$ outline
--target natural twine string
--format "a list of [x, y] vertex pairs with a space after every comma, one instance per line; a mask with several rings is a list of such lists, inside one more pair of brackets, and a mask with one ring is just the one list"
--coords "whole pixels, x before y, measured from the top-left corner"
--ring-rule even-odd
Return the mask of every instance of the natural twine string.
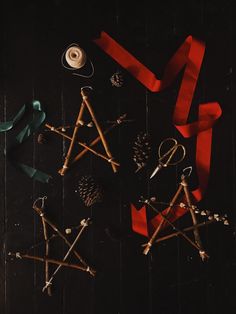
[[[72, 71], [77, 70], [83, 67], [86, 63], [87, 59], [90, 63], [91, 67], [91, 72], [89, 75], [85, 75], [78, 73], [73, 73], [73, 75], [75, 75], [86, 78], [91, 78], [94, 74], [94, 66], [91, 60], [87, 58], [86, 53], [85, 52], [78, 44], [74, 43], [72, 43], [66, 48], [62, 54], [61, 59], [61, 63], [64, 68]], [[65, 63], [65, 59], [66, 61], [69, 66], [68, 67]]]

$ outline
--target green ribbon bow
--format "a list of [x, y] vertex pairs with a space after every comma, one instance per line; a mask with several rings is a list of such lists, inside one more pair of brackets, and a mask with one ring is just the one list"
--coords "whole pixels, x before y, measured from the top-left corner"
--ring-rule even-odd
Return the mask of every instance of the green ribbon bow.
[[[34, 100], [31, 104], [27, 105], [23, 105], [22, 107], [13, 119], [13, 120], [5, 122], [0, 123], [0, 132], [5, 132], [11, 130], [23, 117], [26, 113], [28, 109], [32, 108], [34, 112], [32, 120], [19, 132], [15, 138], [7, 151], [5, 151], [6, 156], [8, 156], [10, 152], [15, 148], [20, 145], [28, 139], [31, 135], [34, 132], [38, 129], [45, 119], [46, 115], [41, 106], [41, 102]], [[48, 182], [51, 176], [27, 165], [11, 160], [11, 161], [15, 166], [23, 171], [27, 175], [31, 178], [38, 181], [44, 183]]]

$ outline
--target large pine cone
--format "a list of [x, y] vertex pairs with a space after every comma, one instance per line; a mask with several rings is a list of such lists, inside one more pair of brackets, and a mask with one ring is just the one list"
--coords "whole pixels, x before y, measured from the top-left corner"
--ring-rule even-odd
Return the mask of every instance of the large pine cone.
[[150, 157], [151, 153], [151, 149], [150, 140], [148, 134], [144, 132], [140, 132], [137, 136], [134, 142], [133, 149], [133, 161], [136, 163], [137, 167], [137, 168], [136, 172], [145, 166], [146, 166], [147, 162]]
[[96, 203], [101, 202], [103, 199], [103, 192], [101, 186], [99, 186], [95, 179], [90, 175], [86, 175], [80, 178], [78, 185], [78, 190], [80, 197], [83, 201], [85, 205], [85, 206], [89, 207], [95, 204]]

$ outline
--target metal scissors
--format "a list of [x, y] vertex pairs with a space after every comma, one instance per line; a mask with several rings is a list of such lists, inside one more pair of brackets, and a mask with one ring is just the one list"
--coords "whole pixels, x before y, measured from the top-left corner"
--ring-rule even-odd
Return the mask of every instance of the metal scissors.
[[[173, 138], [168, 138], [164, 140], [163, 140], [159, 146], [158, 151], [158, 164], [154, 171], [153, 172], [150, 177], [150, 179], [154, 177], [157, 173], [159, 171], [164, 167], [166, 167], [169, 165], [176, 165], [182, 161], [185, 157], [186, 153], [186, 149], [185, 148], [182, 144], [178, 144], [177, 140]], [[164, 148], [166, 148], [166, 152], [163, 152]]]

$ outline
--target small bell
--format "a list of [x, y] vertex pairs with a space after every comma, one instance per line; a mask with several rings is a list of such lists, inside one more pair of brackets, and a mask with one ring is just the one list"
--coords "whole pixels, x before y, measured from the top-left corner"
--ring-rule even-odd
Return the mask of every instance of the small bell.
[[124, 82], [123, 76], [121, 72], [117, 72], [115, 73], [111, 76], [110, 80], [112, 84], [112, 86], [118, 87], [122, 87], [122, 86]]
[[87, 127], [91, 128], [92, 126], [93, 128], [93, 122], [91, 120], [87, 125]]
[[154, 196], [150, 198], [150, 201], [153, 203], [157, 202], [157, 198]]

